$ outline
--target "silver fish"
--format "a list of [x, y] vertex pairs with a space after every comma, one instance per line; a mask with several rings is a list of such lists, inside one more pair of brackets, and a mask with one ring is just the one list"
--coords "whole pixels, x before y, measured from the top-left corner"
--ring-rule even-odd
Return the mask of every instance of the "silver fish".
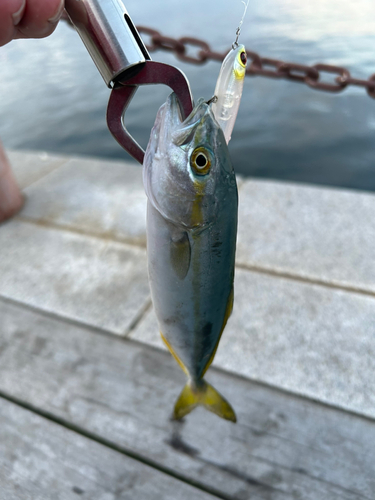
[[153, 302], [162, 338], [175, 359], [189, 378], [175, 405], [174, 418], [181, 418], [200, 405], [228, 420], [236, 421], [235, 413], [229, 403], [209, 384], [203, 380], [203, 376], [213, 360], [221, 335], [232, 310], [238, 200], [236, 180], [223, 133], [210, 108], [201, 98], [186, 121], [181, 122], [179, 105], [175, 95], [171, 94], [166, 102], [159, 110], [146, 152], [144, 161], [143, 178], [148, 201], [147, 226], [147, 244], [149, 277]]

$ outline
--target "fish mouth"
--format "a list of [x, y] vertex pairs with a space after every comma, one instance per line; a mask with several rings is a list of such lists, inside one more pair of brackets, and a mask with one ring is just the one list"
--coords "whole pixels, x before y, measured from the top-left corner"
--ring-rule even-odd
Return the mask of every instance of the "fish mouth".
[[190, 142], [198, 126], [202, 124], [208, 116], [212, 114], [209, 105], [205, 102], [203, 98], [199, 99], [189, 116], [183, 121], [181, 117], [181, 108], [177, 97], [175, 93], [172, 93], [167, 99], [165, 111], [165, 116], [169, 121], [167, 129], [170, 130], [170, 140], [177, 146], [181, 146]]
[[169, 155], [171, 150], [170, 145], [180, 147], [185, 150], [190, 146], [194, 144], [195, 137], [199, 130], [208, 130], [213, 138], [216, 130], [219, 126], [216, 121], [210, 105], [205, 102], [203, 98], [200, 98], [190, 114], [185, 120], [182, 120], [181, 107], [178, 99], [175, 93], [171, 93], [159, 110], [151, 134], [145, 157], [144, 165], [158, 156]]

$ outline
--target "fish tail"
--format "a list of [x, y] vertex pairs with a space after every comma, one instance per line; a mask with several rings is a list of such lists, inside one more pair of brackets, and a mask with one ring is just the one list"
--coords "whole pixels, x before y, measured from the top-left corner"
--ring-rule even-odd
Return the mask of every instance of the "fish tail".
[[195, 408], [200, 405], [224, 419], [236, 422], [236, 416], [234, 411], [230, 404], [214, 387], [202, 380], [196, 387], [190, 380], [184, 387], [174, 407], [174, 419], [181, 419]]

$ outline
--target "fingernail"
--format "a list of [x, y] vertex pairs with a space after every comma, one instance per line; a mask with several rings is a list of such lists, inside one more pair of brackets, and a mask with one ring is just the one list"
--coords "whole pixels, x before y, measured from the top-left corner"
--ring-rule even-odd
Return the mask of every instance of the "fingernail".
[[60, 19], [63, 11], [64, 9], [64, 0], [60, 0], [60, 5], [56, 13], [52, 18], [48, 19], [48, 22], [52, 24], [56, 24]]
[[21, 6], [18, 11], [13, 14], [12, 13], [13, 22], [14, 26], [17, 26], [20, 22], [22, 18], [25, 9], [26, 1], [27, 0], [23, 0]]

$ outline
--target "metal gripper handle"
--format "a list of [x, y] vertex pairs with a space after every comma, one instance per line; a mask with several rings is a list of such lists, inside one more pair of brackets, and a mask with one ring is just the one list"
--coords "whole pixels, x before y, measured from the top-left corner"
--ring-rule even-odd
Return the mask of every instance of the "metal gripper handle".
[[147, 60], [152, 60], [137, 31], [123, 3], [119, 0], [65, 0], [65, 8], [70, 18], [108, 87], [115, 87], [119, 80], [125, 80], [134, 76], [143, 68]]

